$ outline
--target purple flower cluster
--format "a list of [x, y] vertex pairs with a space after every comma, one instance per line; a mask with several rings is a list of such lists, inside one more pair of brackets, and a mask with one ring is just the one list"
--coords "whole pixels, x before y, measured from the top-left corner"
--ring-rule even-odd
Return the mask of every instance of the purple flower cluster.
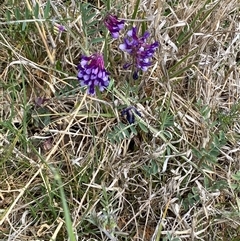
[[133, 124], [135, 122], [135, 118], [134, 113], [141, 117], [141, 113], [134, 107], [132, 106], [130, 106], [128, 107], [123, 110], [122, 110], [121, 114], [122, 116], [126, 116], [127, 121], [128, 119], [129, 124]]
[[[151, 44], [146, 41], [150, 37], [150, 32], [145, 32], [140, 38], [137, 34], [138, 30], [137, 27], [133, 27], [132, 29], [127, 32], [127, 35], [124, 39], [123, 43], [118, 46], [123, 51], [128, 53], [132, 58], [132, 62], [124, 65], [125, 69], [131, 66], [133, 67], [133, 78], [136, 79], [138, 78], [138, 73], [140, 70], [145, 71], [152, 65], [151, 60], [155, 51], [158, 48], [159, 44], [157, 41]], [[106, 70], [104, 66], [104, 62], [103, 57], [99, 52], [90, 56], [81, 55], [80, 62], [78, 65], [78, 73], [77, 77], [80, 82], [81, 86], [88, 86], [88, 94], [95, 94], [95, 89], [97, 86], [101, 92], [108, 87], [110, 81], [109, 74]], [[104, 20], [105, 25], [110, 32], [113, 38], [119, 38], [119, 32], [124, 26], [124, 20], [119, 20], [116, 16], [109, 14]], [[135, 109], [131, 107], [124, 112], [130, 124], [134, 122], [134, 116], [130, 113], [134, 112], [138, 114]], [[64, 26], [59, 25], [59, 31], [63, 31], [65, 30]]]
[[99, 90], [102, 91], [108, 86], [110, 81], [109, 77], [109, 73], [106, 70], [104, 66], [104, 62], [103, 57], [101, 54], [94, 54], [89, 57], [85, 56], [81, 56], [80, 62], [78, 65], [78, 73], [77, 77], [80, 82], [81, 86], [87, 86], [88, 88], [88, 93], [92, 95], [95, 94], [95, 87], [98, 86]]
[[117, 16], [112, 15], [108, 14], [104, 21], [104, 23], [105, 25], [110, 32], [113, 38], [118, 38], [119, 36], [119, 31], [124, 28], [124, 20], [118, 20]]
[[136, 79], [138, 78], [138, 70], [147, 71], [148, 67], [152, 65], [151, 60], [156, 49], [157, 49], [159, 45], [158, 41], [151, 44], [147, 43], [147, 39], [149, 38], [150, 34], [149, 32], [145, 32], [142, 37], [138, 37], [137, 34], [137, 27], [133, 27], [132, 29], [127, 32], [127, 37], [125, 38], [123, 43], [118, 46], [121, 50], [126, 52], [132, 56], [133, 60], [131, 63], [125, 64], [125, 68], [132, 66], [135, 68], [134, 71], [133, 78]]

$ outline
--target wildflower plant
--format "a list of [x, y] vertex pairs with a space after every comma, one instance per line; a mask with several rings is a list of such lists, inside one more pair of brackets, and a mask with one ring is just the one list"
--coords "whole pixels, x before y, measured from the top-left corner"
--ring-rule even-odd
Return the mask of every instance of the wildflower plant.
[[[150, 37], [150, 33], [146, 31], [140, 38], [138, 35], [138, 27], [132, 27], [127, 33], [127, 35], [124, 39], [123, 43], [119, 45], [119, 49], [128, 53], [132, 58], [132, 62], [124, 64], [124, 70], [132, 66], [133, 70], [133, 79], [137, 79], [139, 76], [139, 70], [146, 71], [152, 64], [151, 60], [156, 50], [159, 46], [159, 44], [156, 40], [153, 44], [147, 42], [148, 38]], [[78, 66], [78, 73], [77, 77], [80, 82], [81, 86], [88, 86], [88, 94], [95, 94], [95, 87], [98, 86], [100, 91], [103, 91], [109, 84], [109, 74], [106, 70], [104, 66], [104, 57], [99, 53], [88, 56], [81, 56], [80, 62]], [[119, 37], [119, 32], [124, 28], [125, 20], [119, 20], [117, 16], [108, 13], [104, 20], [104, 24], [111, 34], [111, 36], [115, 39]]]
[[128, 67], [132, 66], [134, 71], [133, 74], [133, 78], [136, 79], [138, 78], [138, 73], [140, 70], [145, 71], [149, 70], [148, 69], [152, 64], [151, 60], [156, 49], [157, 49], [159, 45], [158, 41], [151, 44], [147, 42], [148, 37], [149, 39], [150, 33], [146, 31], [143, 35], [144, 36], [140, 37], [137, 35], [138, 29], [137, 27], [133, 27], [132, 29], [128, 31], [123, 43], [119, 45], [119, 47], [122, 51], [126, 52], [132, 57], [132, 61], [131, 62], [124, 65], [125, 68], [130, 68]]
[[[132, 57], [132, 61], [123, 65], [124, 69], [129, 68], [131, 65], [133, 69], [133, 79], [137, 79], [139, 75], [139, 70], [146, 71], [152, 64], [151, 60], [153, 56], [156, 49], [158, 48], [159, 44], [157, 41], [151, 44], [147, 41], [150, 36], [150, 33], [146, 31], [140, 38], [138, 35], [138, 27], [133, 27], [128, 32], [127, 30], [127, 35], [124, 39], [123, 43], [119, 45], [119, 49], [128, 53]], [[80, 61], [78, 65], [78, 72], [77, 76], [81, 86], [87, 86], [88, 90], [88, 94], [94, 95], [96, 91], [97, 86], [101, 92], [108, 87], [110, 80], [109, 75], [111, 74], [105, 70], [104, 64], [104, 60], [103, 56], [99, 53], [89, 56], [82, 55]], [[119, 37], [119, 32], [124, 28], [125, 20], [119, 20], [117, 16], [108, 13], [104, 20], [104, 24], [111, 34], [111, 36], [115, 39]], [[126, 116], [126, 117], [130, 125], [135, 122], [134, 113], [141, 117], [141, 114], [137, 110], [137, 109], [131, 106], [129, 106], [122, 111], [122, 116]]]

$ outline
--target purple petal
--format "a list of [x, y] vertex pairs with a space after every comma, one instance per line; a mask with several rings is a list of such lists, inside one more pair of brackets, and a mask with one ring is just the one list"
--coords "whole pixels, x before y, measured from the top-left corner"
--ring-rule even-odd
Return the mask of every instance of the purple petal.
[[113, 38], [118, 38], [119, 37], [119, 33], [117, 32], [112, 32], [111, 35]]
[[119, 49], [124, 50], [122, 51], [126, 50], [127, 47], [126, 44], [120, 44], [119, 47]]

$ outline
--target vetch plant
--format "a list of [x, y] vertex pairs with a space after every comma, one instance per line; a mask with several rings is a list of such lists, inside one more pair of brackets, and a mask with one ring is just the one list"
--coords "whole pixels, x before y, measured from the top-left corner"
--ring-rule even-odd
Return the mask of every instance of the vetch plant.
[[136, 35], [138, 31], [137, 27], [133, 27], [132, 29], [127, 32], [127, 37], [124, 38], [124, 42], [118, 46], [123, 51], [128, 53], [132, 58], [132, 62], [124, 65], [124, 68], [128, 68], [132, 65], [134, 70], [133, 76], [133, 80], [138, 78], [138, 72], [141, 70], [146, 72], [150, 65], [151, 67], [151, 59], [156, 49], [158, 48], [159, 44], [158, 42], [153, 42], [155, 43], [149, 44], [147, 41], [150, 35], [150, 33], [146, 31], [141, 38]]
[[124, 27], [124, 20], [119, 20], [116, 16], [109, 14], [108, 14], [105, 19], [104, 22], [105, 25], [111, 34], [111, 35], [113, 38], [117, 38], [119, 37], [119, 33]]
[[100, 91], [102, 91], [107, 87], [108, 87], [110, 81], [109, 77], [109, 73], [106, 70], [104, 66], [104, 62], [103, 57], [101, 54], [97, 53], [88, 57], [83, 55], [81, 57], [80, 64], [79, 62], [78, 69], [78, 73], [77, 77], [80, 82], [81, 86], [87, 86], [88, 88], [88, 93], [92, 95], [96, 94], [95, 93], [95, 89], [96, 85], [98, 87]]
[[[141, 38], [136, 35], [138, 31], [137, 27], [133, 27], [132, 29], [128, 31], [123, 43], [119, 45], [120, 49], [128, 53], [132, 56], [132, 62], [124, 65], [124, 68], [128, 68], [132, 65], [134, 71], [133, 75], [133, 79], [138, 79], [138, 73], [140, 70], [145, 71], [152, 65], [151, 59], [155, 51], [158, 48], [159, 44], [157, 41], [151, 44], [146, 41], [150, 37], [150, 33], [146, 31]], [[104, 62], [103, 57], [99, 52], [98, 54], [94, 54], [89, 57], [83, 55], [78, 66], [78, 73], [77, 77], [80, 82], [81, 86], [88, 86], [88, 93], [92, 95], [95, 94], [95, 87], [98, 86], [100, 91], [103, 91], [109, 84], [109, 74], [106, 70], [104, 66]], [[119, 20], [115, 15], [108, 14], [104, 21], [105, 25], [110, 32], [113, 38], [119, 38], [119, 32], [124, 26], [124, 20]], [[127, 118], [130, 124], [134, 122], [134, 115], [130, 116], [131, 108], [126, 112]]]

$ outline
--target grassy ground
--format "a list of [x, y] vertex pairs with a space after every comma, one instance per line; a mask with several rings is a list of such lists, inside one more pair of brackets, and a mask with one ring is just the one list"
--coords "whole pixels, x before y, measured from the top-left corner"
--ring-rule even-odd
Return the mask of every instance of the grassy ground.
[[[190, 240], [235, 241], [240, 240], [240, 129], [239, 122], [240, 103], [239, 99], [240, 89], [240, 2], [236, 0], [204, 0], [88, 1], [32, 1], [4, 0], [0, 4], [0, 149], [0, 240], [71, 240], [146, 240], [167, 241]], [[151, 41], [159, 41], [160, 47], [154, 56], [153, 66], [136, 81], [131, 80], [131, 72], [122, 68], [126, 58], [118, 48], [126, 32], [133, 24], [151, 32]], [[104, 52], [105, 64], [111, 75], [111, 84], [107, 90], [94, 96], [86, 95], [86, 89], [79, 86], [76, 66], [82, 53]], [[119, 39], [113, 41], [103, 25], [103, 18], [109, 10], [121, 18], [128, 19]], [[142, 115], [131, 126], [120, 113], [128, 105], [134, 105]], [[64, 32], [58, 30], [59, 25], [66, 27]]]

